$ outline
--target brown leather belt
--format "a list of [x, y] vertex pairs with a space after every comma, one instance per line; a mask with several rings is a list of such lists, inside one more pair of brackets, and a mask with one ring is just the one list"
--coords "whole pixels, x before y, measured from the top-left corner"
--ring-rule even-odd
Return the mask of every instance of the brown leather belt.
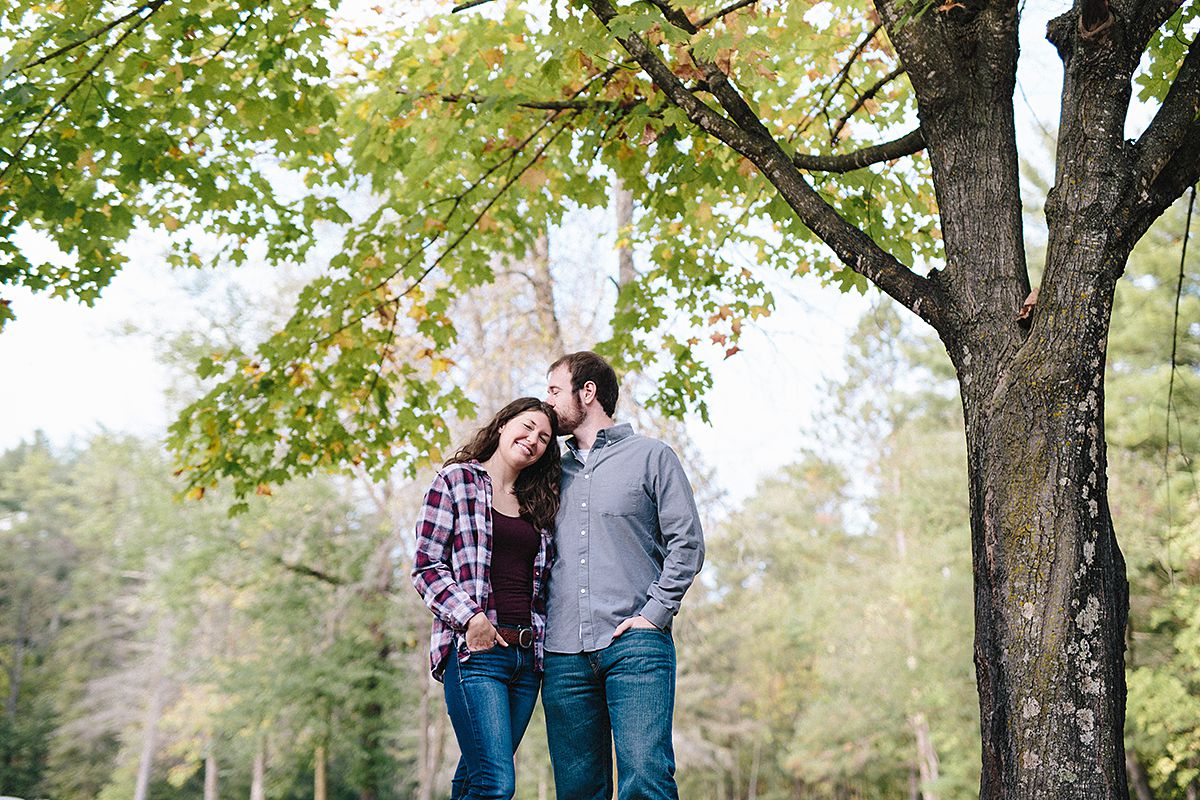
[[531, 648], [534, 642], [534, 634], [532, 628], [522, 628], [498, 627], [496, 630], [499, 638], [504, 640], [507, 644], [517, 646], [521, 648]]

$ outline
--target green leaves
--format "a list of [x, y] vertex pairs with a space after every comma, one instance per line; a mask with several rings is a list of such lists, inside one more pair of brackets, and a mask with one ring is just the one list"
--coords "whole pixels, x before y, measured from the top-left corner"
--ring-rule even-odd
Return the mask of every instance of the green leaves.
[[[170, 432], [183, 474], [197, 490], [229, 481], [237, 495], [321, 469], [365, 469], [375, 476], [433, 457], [446, 447], [449, 420], [472, 409], [445, 349], [459, 340], [453, 301], [494, 280], [503, 258], [521, 258], [573, 208], [605, 208], [614, 176], [635, 193], [635, 225], [619, 234], [643, 263], [638, 280], [623, 290], [605, 353], [663, 377], [652, 403], [668, 413], [701, 412], [712, 361], [736, 356], [741, 327], [772, 310], [768, 276], [816, 270], [849, 290], [863, 284], [834, 261], [751, 163], [697, 129], [632, 63], [615, 38], [638, 34], [713, 108], [694, 59], [710, 59], [724, 71], [779, 142], [798, 150], [825, 153], [879, 140], [884, 130], [910, 122], [914, 108], [903, 79], [887, 86], [856, 116], [859, 91], [895, 67], [895, 55], [856, 5], [838, 1], [815, 15], [807, 2], [745, 8], [708, 19], [695, 36], [674, 27], [650, 4], [623, 5], [608, 30], [580, 6], [555, 5], [548, 18], [532, 7], [509, 6], [500, 14], [433, 15], [400, 28], [381, 14], [337, 22], [324, 7], [278, 0], [264, 4], [148, 3], [137, 12], [104, 1], [89, 10], [8, 12], [3, 19], [13, 42], [1, 88], [12, 107], [0, 135], [0, 152], [14, 154], [0, 184], [0, 225], [6, 234], [28, 226], [52, 238], [68, 267], [31, 264], [6, 235], [0, 245], [4, 279], [90, 301], [128, 258], [121, 245], [140, 224], [171, 233], [173, 264], [240, 263], [257, 253], [274, 265], [304, 261], [320, 238], [337, 254], [298, 296], [288, 322], [252, 354], [212, 354], [198, 366], [208, 392], [185, 410]], [[903, 257], [929, 258], [937, 249], [924, 164], [907, 171], [880, 166], [817, 186], [837, 211]], [[696, 23], [716, 9], [684, 9]], [[110, 27], [58, 54], [80, 34]]]

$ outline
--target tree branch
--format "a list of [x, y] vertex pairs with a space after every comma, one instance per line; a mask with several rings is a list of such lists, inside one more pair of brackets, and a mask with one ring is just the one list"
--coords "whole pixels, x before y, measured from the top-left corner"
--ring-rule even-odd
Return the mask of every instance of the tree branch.
[[842, 130], [852, 116], [860, 110], [866, 102], [873, 98], [881, 89], [897, 77], [905, 73], [905, 68], [901, 64], [881, 78], [858, 97], [852, 107], [839, 118], [831, 135], [831, 145], [836, 143]]
[[848, 78], [850, 70], [882, 27], [884, 23], [880, 22], [872, 27], [862, 39], [858, 42], [845, 63], [827, 86], [821, 93], [822, 98], [816, 111], [811, 114], [806, 114], [804, 119], [797, 125], [797, 132], [803, 132], [819, 116], [824, 116], [828, 120], [828, 107]]
[[66, 102], [83, 83], [89, 79], [113, 51], [150, 19], [167, 0], [157, 0], [147, 6], [151, 11], [123, 32], [119, 38], [105, 49], [92, 65], [83, 72], [68, 88], [63, 94], [39, 119], [33, 128], [13, 150], [11, 159], [0, 173], [0, 179], [6, 177], [11, 169], [20, 162], [22, 152], [38, 133], [53, 114], [66, 103]]
[[696, 25], [697, 28], [703, 29], [716, 20], [721, 19], [736, 11], [754, 4], [758, 0], [737, 0], [737, 1], [701, 19]]
[[75, 41], [56, 50], [22, 67], [21, 72], [45, 63], [107, 33], [108, 31], [147, 10], [155, 10], [166, 2], [166, 0], [152, 0]]
[[1183, 4], [1183, 0], [1127, 0], [1117, 7], [1127, 20], [1128, 38], [1139, 50], [1143, 49], [1157, 30], [1170, 19]]
[[834, 173], [844, 173], [867, 167], [871, 165], [912, 155], [923, 150], [926, 145], [923, 131], [918, 128], [903, 136], [890, 142], [865, 148], [851, 153], [826, 155], [795, 154], [792, 159], [793, 164], [800, 170]]
[[[620, 101], [593, 100], [581, 99], [546, 101], [533, 100], [515, 103], [519, 107], [534, 110], [562, 111], [567, 110], [619, 110], [624, 107]], [[449, 95], [431, 95], [439, 97], [443, 102], [454, 103], [481, 104], [493, 99], [493, 97], [470, 94], [451, 94]]]
[[[778, 190], [800, 220], [834, 251], [841, 261], [911, 310], [941, 333], [945, 328], [943, 295], [934, 282], [915, 273], [881, 248], [871, 237], [841, 217], [807, 182], [770, 133], [728, 82], [712, 89], [722, 106], [737, 118], [743, 116], [738, 104], [751, 114], [750, 124], [737, 124], [704, 103], [688, 90], [657, 53], [649, 48], [639, 36], [615, 37], [674, 104], [678, 106], [703, 130], [719, 139], [755, 164]], [[610, 0], [586, 0], [588, 5], [606, 27], [617, 14]]]
[[1189, 186], [1196, 182], [1197, 164], [1188, 161], [1189, 154], [1194, 153], [1200, 133], [1200, 38], [1192, 43], [1161, 106], [1148, 127], [1135, 145], [1135, 160], [1128, 203], [1133, 221], [1134, 237], [1125, 243], [1131, 247], [1154, 220]]

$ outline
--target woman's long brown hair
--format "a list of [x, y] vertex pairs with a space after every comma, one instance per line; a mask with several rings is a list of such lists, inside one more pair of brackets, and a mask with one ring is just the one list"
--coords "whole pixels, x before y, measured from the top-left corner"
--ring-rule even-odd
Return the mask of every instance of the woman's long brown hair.
[[514, 488], [522, 515], [539, 528], [552, 528], [559, 504], [559, 484], [561, 472], [560, 450], [557, 440], [558, 432], [558, 418], [554, 409], [542, 401], [532, 397], [522, 397], [511, 402], [502, 409], [447, 461], [446, 465], [471, 461], [485, 461], [494, 454], [499, 444], [500, 430], [505, 424], [523, 412], [536, 411], [545, 415], [550, 422], [551, 439], [541, 457], [533, 464], [520, 471]]

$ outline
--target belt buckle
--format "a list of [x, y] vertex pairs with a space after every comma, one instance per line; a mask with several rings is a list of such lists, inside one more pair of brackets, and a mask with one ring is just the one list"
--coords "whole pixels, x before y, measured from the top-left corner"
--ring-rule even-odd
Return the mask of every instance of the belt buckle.
[[518, 630], [518, 646], [525, 648], [529, 648], [533, 646], [534, 640], [534, 636], [532, 628], [523, 628]]

